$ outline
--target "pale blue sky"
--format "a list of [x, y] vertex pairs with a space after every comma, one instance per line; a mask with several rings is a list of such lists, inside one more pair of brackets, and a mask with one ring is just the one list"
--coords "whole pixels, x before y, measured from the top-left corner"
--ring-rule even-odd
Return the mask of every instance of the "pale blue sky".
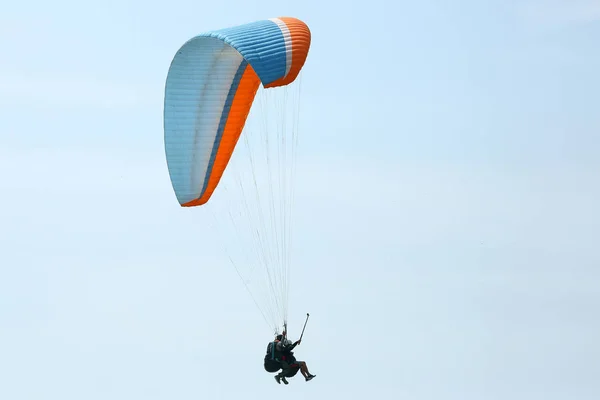
[[[0, 16], [0, 246], [0, 398], [5, 400], [260, 399], [282, 396], [292, 399], [531, 400], [584, 400], [600, 398], [599, 308], [600, 304], [600, 178], [600, 78], [600, 3], [595, 0], [455, 0], [332, 2], [308, 0], [289, 5], [279, 1], [107, 1], [92, 3], [59, 0], [5, 3]], [[298, 375], [288, 387], [278, 386], [262, 368], [263, 351], [271, 335], [228, 262], [213, 244], [210, 231], [195, 214], [179, 209], [169, 182], [163, 150], [162, 109], [165, 77], [172, 57], [181, 44], [199, 32], [282, 15], [297, 16], [309, 25], [314, 39], [302, 79], [302, 137], [298, 173], [296, 242], [290, 311], [292, 334], [300, 329], [306, 311], [312, 314], [303, 343], [295, 352], [318, 377], [307, 384]]]

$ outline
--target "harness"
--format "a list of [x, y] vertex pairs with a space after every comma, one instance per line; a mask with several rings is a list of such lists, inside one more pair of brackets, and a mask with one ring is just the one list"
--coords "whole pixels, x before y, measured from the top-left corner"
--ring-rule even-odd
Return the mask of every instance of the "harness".
[[268, 356], [270, 352], [270, 360], [280, 361], [276, 356], [276, 346], [277, 342], [275, 340], [274, 342], [270, 342], [268, 346], [270, 347], [270, 351], [268, 350], [267, 354]]

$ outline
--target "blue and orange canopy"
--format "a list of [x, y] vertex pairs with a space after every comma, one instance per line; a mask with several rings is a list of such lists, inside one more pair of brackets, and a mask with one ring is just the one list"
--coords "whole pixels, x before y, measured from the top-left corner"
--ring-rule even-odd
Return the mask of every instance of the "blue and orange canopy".
[[242, 130], [260, 84], [267, 88], [287, 85], [295, 80], [304, 64], [310, 47], [311, 35], [307, 25], [295, 18], [284, 17], [270, 19], [201, 34], [191, 39], [180, 48], [171, 63], [166, 82], [164, 110], [164, 134], [166, 157], [172, 185], [179, 203], [185, 207], [202, 205], [208, 201], [217, 186], [228, 163]]

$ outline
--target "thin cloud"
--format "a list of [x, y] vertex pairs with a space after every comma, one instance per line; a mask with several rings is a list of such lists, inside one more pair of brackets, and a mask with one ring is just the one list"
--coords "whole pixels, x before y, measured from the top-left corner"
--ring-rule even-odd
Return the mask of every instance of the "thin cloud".
[[10, 71], [0, 71], [0, 106], [13, 106], [17, 104], [38, 107], [60, 108], [65, 109], [97, 107], [104, 109], [129, 109], [148, 105], [148, 101], [152, 98], [146, 91], [132, 86], [104, 81], [91, 77], [47, 76], [41, 76], [27, 75]]
[[519, 15], [525, 20], [530, 23], [549, 26], [577, 24], [578, 23], [587, 23], [600, 20], [600, 0], [530, 0], [523, 3], [519, 8]]

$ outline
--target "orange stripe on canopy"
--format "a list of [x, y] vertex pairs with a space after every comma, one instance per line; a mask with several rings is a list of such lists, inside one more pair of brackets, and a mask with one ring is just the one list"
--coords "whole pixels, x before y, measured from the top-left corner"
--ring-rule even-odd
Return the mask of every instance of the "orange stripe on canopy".
[[287, 76], [279, 79], [265, 86], [265, 88], [269, 88], [286, 85], [294, 81], [305, 63], [309, 50], [311, 42], [311, 34], [307, 25], [303, 22], [295, 18], [289, 17], [279, 17], [279, 19], [285, 23], [290, 33], [292, 41], [292, 62], [290, 70]]

